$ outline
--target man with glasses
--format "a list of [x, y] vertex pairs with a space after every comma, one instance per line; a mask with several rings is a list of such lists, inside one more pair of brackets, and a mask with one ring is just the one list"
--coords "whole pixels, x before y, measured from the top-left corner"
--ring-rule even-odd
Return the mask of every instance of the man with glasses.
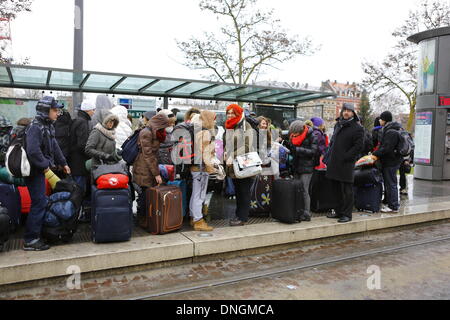
[[36, 106], [37, 115], [36, 116], [26, 131], [26, 153], [31, 166], [31, 171], [30, 176], [25, 179], [31, 198], [31, 209], [27, 219], [26, 230], [24, 237], [24, 244], [23, 249], [26, 251], [39, 251], [48, 250], [50, 247], [41, 240], [41, 231], [44, 219], [47, 202], [45, 194], [45, 173], [52, 168], [58, 165], [63, 167], [66, 174], [70, 174], [71, 172], [66, 160], [55, 138], [55, 129], [53, 124], [57, 119], [63, 108], [53, 97], [45, 97], [40, 100]]

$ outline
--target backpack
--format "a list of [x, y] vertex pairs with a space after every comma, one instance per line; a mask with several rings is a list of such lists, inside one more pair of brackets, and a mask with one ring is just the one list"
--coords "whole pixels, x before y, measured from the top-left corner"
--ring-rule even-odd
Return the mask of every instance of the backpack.
[[401, 155], [402, 157], [406, 157], [410, 155], [413, 151], [415, 147], [415, 145], [413, 139], [409, 132], [403, 129], [402, 128], [399, 132], [399, 141], [396, 149], [397, 153]]
[[176, 167], [176, 172], [179, 173], [182, 179], [189, 178], [191, 165], [193, 164], [195, 156], [194, 149], [195, 151], [194, 142], [194, 124], [190, 123], [183, 122], [175, 126], [172, 132], [172, 140], [174, 143], [172, 148], [171, 157], [172, 161]]
[[54, 124], [55, 132], [55, 137], [58, 144], [66, 160], [69, 156], [71, 143], [70, 132], [72, 121], [71, 114], [67, 111], [63, 111], [63, 114], [60, 116], [58, 118]]
[[125, 162], [130, 166], [134, 163], [139, 153], [138, 140], [141, 129], [139, 129], [134, 132], [132, 136], [131, 136], [123, 143], [121, 147], [122, 151], [122, 157]]
[[22, 178], [30, 176], [31, 166], [26, 153], [26, 132], [29, 126], [27, 128], [12, 138], [11, 142], [6, 154], [5, 161], [5, 166], [7, 170], [10, 175], [17, 178]]

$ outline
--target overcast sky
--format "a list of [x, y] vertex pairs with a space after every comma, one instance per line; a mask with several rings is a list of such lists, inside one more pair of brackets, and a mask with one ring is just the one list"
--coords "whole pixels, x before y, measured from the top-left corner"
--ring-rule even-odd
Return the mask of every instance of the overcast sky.
[[[381, 59], [394, 44], [391, 33], [408, 15], [408, 11], [417, 7], [419, 0], [317, 0], [313, 1], [295, 0], [259, 0], [260, 7], [275, 8], [275, 16], [281, 20], [281, 24], [292, 34], [311, 37], [315, 44], [321, 45], [321, 50], [312, 57], [300, 57], [293, 61], [268, 70], [257, 79], [307, 83], [318, 87], [323, 80], [360, 81], [362, 77], [361, 63], [364, 59], [373, 60]], [[218, 23], [216, 19], [198, 8], [198, 0], [85, 0], [85, 37], [84, 66], [85, 70], [161, 76], [182, 78], [201, 79], [201, 74], [181, 65], [182, 57], [176, 45], [175, 39], [186, 39], [203, 31], [218, 30]], [[14, 58], [30, 57], [30, 65], [61, 68], [73, 68], [73, 58], [74, 0], [34, 0], [31, 13], [22, 13], [12, 24], [13, 52]]]

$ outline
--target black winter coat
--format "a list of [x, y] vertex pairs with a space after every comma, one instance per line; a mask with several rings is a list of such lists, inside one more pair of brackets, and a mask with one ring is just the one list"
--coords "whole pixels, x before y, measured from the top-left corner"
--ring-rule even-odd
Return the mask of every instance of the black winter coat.
[[399, 134], [399, 130], [401, 129], [401, 125], [396, 122], [389, 122], [382, 130], [381, 137], [381, 141], [380, 148], [372, 154], [380, 158], [381, 166], [386, 167], [395, 167], [400, 165], [402, 161], [402, 156], [397, 153], [396, 148], [399, 142], [400, 135]]
[[309, 131], [306, 137], [301, 146], [294, 146], [290, 141], [288, 147], [294, 157], [292, 168], [294, 174], [302, 174], [313, 173], [314, 168], [316, 165], [316, 159], [319, 152], [318, 147], [318, 142], [316, 137], [313, 132], [313, 128], [309, 128]]
[[355, 163], [358, 159], [358, 155], [362, 152], [364, 141], [364, 130], [362, 126], [357, 123], [357, 119], [356, 118], [351, 121], [345, 122], [342, 126], [339, 120], [334, 129], [335, 132], [330, 143], [330, 147], [327, 165], [327, 169], [326, 178], [347, 183], [354, 183], [354, 171]]
[[85, 162], [90, 159], [86, 154], [85, 151], [86, 144], [90, 133], [90, 125], [91, 117], [83, 110], [78, 111], [78, 116], [72, 123], [70, 130], [70, 137], [71, 139], [70, 148], [69, 165], [74, 176], [86, 176], [90, 173], [86, 169]]

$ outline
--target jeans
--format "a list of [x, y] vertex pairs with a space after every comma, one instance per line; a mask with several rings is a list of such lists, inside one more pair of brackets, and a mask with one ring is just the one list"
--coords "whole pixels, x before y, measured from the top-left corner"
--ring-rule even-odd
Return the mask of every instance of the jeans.
[[310, 201], [309, 188], [312, 176], [312, 172], [311, 174], [297, 174], [295, 175], [295, 179], [299, 180], [301, 184], [301, 193], [296, 196], [300, 197], [304, 197], [303, 198], [304, 207], [300, 214], [306, 217], [311, 217], [310, 210]]
[[45, 184], [45, 177], [43, 172], [35, 171], [33, 170], [30, 177], [25, 178], [25, 182], [28, 188], [30, 194], [31, 200], [31, 209], [28, 215], [26, 225], [26, 231], [24, 237], [25, 242], [29, 243], [34, 240], [40, 239], [41, 235], [42, 226], [44, 221], [45, 214], [48, 201], [47, 197], [45, 193], [46, 189]]
[[205, 172], [191, 172], [192, 176], [193, 185], [192, 186], [192, 194], [190, 200], [190, 215], [193, 219], [194, 223], [202, 219], [203, 219], [202, 208], [204, 203], [206, 199], [206, 195], [208, 186], [209, 174]]
[[235, 187], [236, 197], [236, 212], [235, 214], [238, 219], [243, 222], [248, 222], [249, 213], [251, 204], [251, 187], [253, 182], [253, 178], [247, 178], [243, 179], [232, 179]]
[[385, 193], [385, 197], [388, 207], [393, 210], [398, 210], [400, 205], [399, 206], [398, 191], [397, 170], [399, 169], [399, 165], [395, 167], [384, 167], [382, 170], [384, 182]]
[[401, 190], [406, 189], [407, 185], [406, 174], [405, 169], [406, 169], [403, 163], [402, 163], [399, 168], [400, 180], [400, 188]]

